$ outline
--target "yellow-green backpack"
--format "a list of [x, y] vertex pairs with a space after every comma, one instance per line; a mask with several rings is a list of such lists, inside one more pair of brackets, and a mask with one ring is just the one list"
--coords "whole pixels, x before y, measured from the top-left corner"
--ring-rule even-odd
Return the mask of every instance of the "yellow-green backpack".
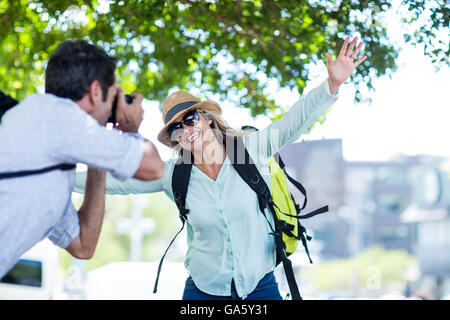
[[[285, 245], [285, 250], [287, 255], [294, 253], [297, 248], [298, 240], [301, 240], [311, 264], [312, 262], [307, 245], [306, 240], [311, 241], [311, 236], [307, 235], [306, 230], [300, 223], [300, 219], [305, 219], [328, 211], [328, 206], [325, 206], [304, 215], [300, 215], [301, 210], [305, 208], [307, 201], [306, 189], [299, 182], [294, 179], [286, 172], [284, 163], [277, 152], [273, 157], [269, 159], [269, 165], [271, 180], [271, 188], [272, 198], [276, 215], [282, 228], [282, 239]], [[288, 180], [304, 195], [304, 201], [301, 208], [295, 201], [288, 187]]]

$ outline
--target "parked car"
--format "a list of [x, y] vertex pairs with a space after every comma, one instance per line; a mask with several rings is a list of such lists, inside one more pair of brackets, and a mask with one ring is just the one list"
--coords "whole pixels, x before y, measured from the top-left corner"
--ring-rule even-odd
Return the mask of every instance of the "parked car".
[[57, 282], [58, 254], [57, 248], [48, 240], [43, 240], [23, 255], [17, 263], [0, 281], [0, 299], [17, 299], [21, 300], [36, 299], [54, 299], [55, 290], [55, 286]]

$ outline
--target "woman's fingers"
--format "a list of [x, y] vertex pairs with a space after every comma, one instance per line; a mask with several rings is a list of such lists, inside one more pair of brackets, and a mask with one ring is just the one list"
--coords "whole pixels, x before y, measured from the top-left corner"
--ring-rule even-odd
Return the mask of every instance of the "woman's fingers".
[[347, 49], [348, 43], [350, 39], [351, 38], [347, 37], [342, 46], [339, 53], [338, 58], [339, 58], [345, 55], [345, 53]]
[[[345, 56], [352, 59], [353, 60], [357, 58], [360, 52], [363, 45], [361, 41], [355, 49], [356, 44], [358, 40], [358, 37], [353, 38], [353, 39], [349, 46], [350, 37], [347, 37], [344, 42], [340, 50], [338, 58], [335, 60], [338, 60], [343, 61], [341, 59]], [[355, 63], [354, 61], [354, 67], [356, 67], [368, 58], [365, 56], [356, 61]], [[326, 53], [328, 65], [329, 66], [333, 63], [330, 55]], [[352, 52], [354, 48], [354, 52]]]
[[358, 38], [356, 36], [351, 43], [348, 49], [345, 54], [345, 56], [350, 56], [356, 43]]
[[363, 43], [361, 42], [355, 50], [353, 54], [351, 56], [352, 59], [356, 59], [362, 47]]
[[364, 56], [355, 62], [355, 68], [361, 63], [367, 59], [367, 56], [366, 55]]
[[330, 66], [333, 62], [331, 56], [327, 53], [326, 52], [327, 61], [327, 65]]

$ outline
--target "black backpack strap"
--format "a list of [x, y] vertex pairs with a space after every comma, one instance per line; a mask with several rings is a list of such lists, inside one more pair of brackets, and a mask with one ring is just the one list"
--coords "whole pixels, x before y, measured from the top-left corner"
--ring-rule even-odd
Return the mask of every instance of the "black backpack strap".
[[[60, 170], [64, 171], [69, 170], [76, 168], [76, 164], [62, 164], [34, 170], [29, 170], [16, 172], [0, 173], [0, 179], [4, 179], [21, 177], [33, 175], [40, 174], [55, 170]], [[20, 102], [10, 96], [5, 94], [0, 90], [0, 122], [4, 114], [10, 109], [16, 106]]]
[[328, 205], [326, 205], [311, 212], [307, 214], [297, 216], [298, 219], [308, 219], [312, 217], [320, 214], [325, 213], [329, 211], [329, 209]]
[[297, 215], [291, 215], [283, 212], [279, 209], [281, 213], [287, 216], [297, 218], [298, 220], [298, 238], [302, 243], [308, 257], [310, 263], [313, 263], [309, 253], [309, 249], [307, 245], [307, 241], [309, 241], [313, 238], [307, 234], [305, 228], [301, 224], [299, 220], [302, 219], [307, 219], [312, 217], [329, 211], [328, 206], [324, 206], [313, 211], [307, 214], [300, 215], [300, 211], [306, 207], [307, 201], [307, 197], [306, 190], [301, 183], [297, 181], [290, 176], [285, 169], [285, 165], [279, 153], [277, 153], [273, 156], [275, 160], [283, 170], [286, 176], [291, 183], [302, 193], [304, 197], [304, 201], [302, 207], [300, 207], [294, 202], [297, 209]]
[[[272, 235], [274, 236], [276, 245], [277, 260], [282, 262], [288, 284], [293, 300], [300, 300], [302, 299], [297, 285], [291, 261], [288, 258], [285, 251], [285, 245], [282, 239], [282, 234], [277, 230], [280, 230], [280, 223], [276, 215], [272, 199], [270, 190], [258, 170], [245, 147], [241, 137], [227, 137], [226, 152], [231, 161], [233, 166], [239, 175], [250, 187], [257, 194], [260, 210], [268, 222], [272, 230]], [[268, 206], [270, 208], [273, 218], [275, 226], [275, 230], [266, 217], [264, 209]]]
[[190, 211], [185, 206], [187, 193], [193, 162], [193, 156], [189, 153], [183, 152], [182, 156], [177, 162], [174, 167], [172, 178], [172, 189], [175, 202], [179, 211], [179, 216], [182, 222], [182, 226], [175, 236], [174, 236], [169, 245], [165, 251], [161, 259], [158, 267], [157, 276], [155, 282], [153, 293], [156, 293], [160, 275], [161, 270], [164, 259], [169, 249], [177, 237], [182, 231], [184, 229], [185, 223], [187, 220], [187, 215]]
[[[302, 206], [303, 207], [299, 207], [299, 210], [303, 210], [306, 206], [307, 202], [307, 195], [306, 190], [301, 183], [296, 180], [289, 175], [285, 169], [285, 165], [279, 153], [274, 154], [274, 158], [282, 169], [283, 169], [286, 176], [291, 183], [303, 194], [304, 198], [304, 202]], [[319, 214], [324, 213], [329, 211], [329, 210], [328, 206], [324, 206], [322, 207], [304, 215], [298, 215], [296, 216], [285, 214], [292, 217], [296, 217], [299, 219], [307, 219]]]
[[172, 178], [172, 186], [173, 196], [176, 204], [179, 210], [180, 218], [182, 221], [187, 219], [187, 215], [189, 212], [189, 210], [185, 208], [187, 192], [193, 163], [193, 158], [192, 154], [187, 152], [183, 152], [183, 156], [178, 160], [174, 167]]
[[157, 275], [154, 286], [153, 293], [157, 293], [157, 288], [159, 281], [160, 274], [163, 262], [166, 255], [169, 249], [175, 240], [182, 231], [184, 228], [185, 224], [185, 220], [182, 219], [182, 226], [178, 232], [176, 234], [171, 241], [169, 245], [166, 249], [160, 261], [158, 268]]
[[328, 205], [326, 205], [311, 212], [307, 214], [303, 215], [299, 215], [297, 216], [298, 222], [298, 239], [301, 240], [303, 246], [305, 250], [308, 257], [310, 263], [314, 263], [313, 262], [310, 256], [309, 250], [307, 245], [307, 241], [309, 241], [313, 238], [306, 233], [306, 229], [301, 225], [300, 220], [301, 219], [307, 219], [319, 214], [321, 214], [329, 211]]
[[9, 95], [5, 95], [4, 93], [0, 91], [0, 123], [1, 121], [2, 116], [3, 118], [4, 113], [19, 103], [19, 102], [10, 96]]
[[40, 174], [55, 170], [60, 170], [64, 171], [71, 170], [76, 168], [76, 164], [59, 164], [61, 165], [57, 165], [44, 168], [35, 170], [31, 170], [15, 172], [4, 173], [0, 173], [0, 179], [5, 179], [21, 177], [33, 175]]
[[[273, 233], [276, 245], [277, 260], [277, 264], [279, 263], [278, 261], [282, 262], [284, 271], [291, 295], [292, 295], [292, 300], [302, 300], [293, 270], [292, 263], [287, 256], [285, 249], [285, 243], [283, 242], [282, 235], [280, 232]], [[276, 226], [278, 221], [276, 214], [273, 214]], [[274, 210], [273, 208], [270, 210]]]
[[272, 199], [270, 190], [262, 177], [244, 145], [241, 137], [232, 137], [227, 137], [226, 152], [233, 166], [239, 175], [258, 196], [259, 206], [261, 212], [265, 215], [264, 209], [267, 207], [268, 202], [271, 202]]
[[307, 201], [307, 195], [306, 190], [301, 183], [297, 181], [290, 176], [285, 169], [285, 165], [279, 153], [277, 153], [273, 156], [275, 160], [279, 165], [282, 170], [284, 170], [284, 172], [289, 181], [302, 193], [304, 197], [304, 201], [302, 207], [298, 208], [301, 210], [302, 210], [306, 207]]

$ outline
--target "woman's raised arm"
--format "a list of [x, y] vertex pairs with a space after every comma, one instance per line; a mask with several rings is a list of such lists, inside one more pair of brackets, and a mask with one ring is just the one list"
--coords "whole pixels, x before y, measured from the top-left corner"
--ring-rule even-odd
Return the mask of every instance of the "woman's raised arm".
[[[114, 178], [109, 172], [106, 177], [106, 194], [118, 194], [122, 195], [133, 194], [152, 193], [155, 192], [164, 191], [164, 185], [166, 180], [170, 165], [168, 161], [164, 161], [164, 175], [161, 179], [149, 181], [144, 181], [131, 178], [124, 181], [119, 180]], [[74, 192], [80, 193], [84, 193], [87, 174], [87, 172], [77, 172], [76, 174]]]
[[366, 56], [354, 61], [357, 57], [362, 46], [361, 42], [354, 51], [353, 50], [357, 41], [356, 37], [349, 46], [349, 37], [344, 42], [344, 43], [337, 58], [334, 62], [329, 54], [327, 54], [327, 64], [328, 78], [320, 86], [316, 87], [294, 104], [282, 118], [275, 121], [267, 128], [244, 137], [244, 142], [248, 148], [253, 149], [253, 154], [257, 154], [260, 157], [271, 157], [283, 147], [294, 142], [318, 119], [322, 116], [325, 112], [338, 98], [338, 89], [348, 78], [355, 68], [367, 58]]

